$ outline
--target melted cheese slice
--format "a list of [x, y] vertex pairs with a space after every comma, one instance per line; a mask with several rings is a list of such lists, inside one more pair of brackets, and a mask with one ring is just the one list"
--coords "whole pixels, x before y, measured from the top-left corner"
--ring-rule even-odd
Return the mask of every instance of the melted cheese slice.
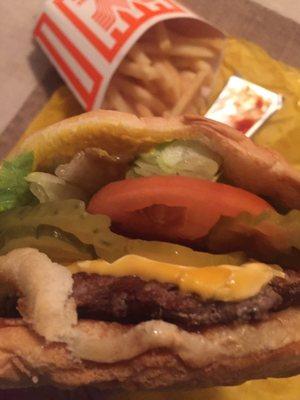
[[240, 301], [246, 299], [255, 295], [276, 276], [284, 277], [284, 273], [277, 269], [262, 263], [247, 263], [240, 266], [225, 265], [204, 267], [191, 267], [156, 261], [143, 257], [135, 255], [127, 255], [112, 263], [102, 260], [98, 260], [78, 262], [73, 264], [68, 267], [73, 274], [81, 272], [117, 277], [132, 276], [136, 276], [146, 281], [154, 280], [163, 283], [170, 283], [179, 287], [181, 291], [198, 294], [203, 300]]

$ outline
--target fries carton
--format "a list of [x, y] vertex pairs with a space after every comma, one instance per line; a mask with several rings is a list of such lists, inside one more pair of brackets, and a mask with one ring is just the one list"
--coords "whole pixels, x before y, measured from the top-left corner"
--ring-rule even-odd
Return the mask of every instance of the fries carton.
[[[202, 87], [202, 94], [204, 98], [208, 95], [212, 81], [212, 77], [219, 65], [222, 53], [223, 34], [191, 11], [172, 0], [46, 0], [43, 12], [39, 18], [34, 33], [37, 40], [66, 83], [86, 110], [96, 109], [101, 107], [120, 109], [146, 115], [176, 114], [186, 110], [189, 99], [194, 97], [195, 89]], [[183, 97], [180, 87], [190, 80], [190, 85], [186, 89], [186, 93]], [[149, 32], [153, 32], [140, 45], [140, 39]], [[212, 46], [204, 44], [207, 38], [212, 39]], [[118, 77], [106, 93], [114, 75]], [[205, 67], [210, 73], [209, 78], [204, 74]], [[194, 72], [187, 69], [193, 64]], [[163, 92], [161, 97], [155, 91], [159, 91]], [[164, 20], [166, 25], [160, 25]]]

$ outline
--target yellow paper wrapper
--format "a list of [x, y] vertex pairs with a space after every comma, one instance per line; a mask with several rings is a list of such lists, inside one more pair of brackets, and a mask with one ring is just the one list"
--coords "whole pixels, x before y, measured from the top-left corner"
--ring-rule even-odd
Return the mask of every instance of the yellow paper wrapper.
[[[300, 170], [300, 71], [273, 59], [261, 48], [247, 41], [230, 38], [226, 49], [224, 61], [216, 80], [216, 84], [211, 99], [211, 104], [224, 86], [228, 78], [233, 74], [238, 75], [270, 90], [284, 95], [284, 105], [282, 109], [273, 115], [270, 119], [253, 137], [255, 142], [275, 149], [283, 155], [292, 164]], [[139, 392], [124, 394], [111, 395], [106, 399], [113, 400], [241, 400], [300, 400], [300, 376], [283, 379], [270, 379], [247, 382], [242, 385], [234, 387], [223, 387], [200, 390], [168, 392]], [[83, 112], [81, 107], [67, 88], [63, 86], [54, 93], [52, 97], [30, 125], [24, 135], [27, 136], [40, 129], [63, 119]]]
[[292, 377], [294, 378], [278, 379], [270, 379], [255, 381], [251, 381], [247, 382], [242, 385], [233, 387], [221, 387], [199, 390], [181, 391], [145, 392], [140, 392], [112, 395], [105, 398], [105, 400], [299, 400], [300, 394], [300, 377]]

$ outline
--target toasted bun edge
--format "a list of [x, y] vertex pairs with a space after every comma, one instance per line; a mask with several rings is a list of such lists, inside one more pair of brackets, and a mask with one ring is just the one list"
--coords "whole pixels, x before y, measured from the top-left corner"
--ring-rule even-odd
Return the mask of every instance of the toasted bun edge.
[[[236, 357], [227, 357], [220, 353], [213, 362], [199, 368], [182, 361], [179, 356], [165, 349], [155, 349], [129, 360], [108, 364], [75, 360], [68, 351], [64, 345], [53, 343], [46, 344], [43, 339], [30, 330], [21, 320], [0, 319], [0, 388], [24, 387], [49, 384], [64, 387], [72, 388], [85, 385], [92, 385], [102, 388], [115, 388], [119, 386], [125, 388], [157, 388], [162, 387], [196, 385], [200, 387], [205, 387], [221, 385], [235, 385], [250, 379], [259, 379], [267, 377], [284, 377], [300, 373], [300, 338], [295, 335], [295, 341], [283, 342], [282, 346], [268, 351], [268, 342], [271, 336], [281, 335], [280, 329], [285, 330], [284, 325], [276, 331], [270, 331], [270, 337], [260, 336], [260, 324], [264, 324], [264, 329], [272, 324], [272, 318], [293, 318], [294, 313], [300, 313], [300, 310], [295, 308], [276, 313], [268, 320], [257, 325], [257, 340], [264, 341], [266, 351], [250, 352], [239, 357], [243, 338], [237, 345]], [[85, 329], [94, 330], [99, 324], [107, 330], [124, 328], [116, 324], [93, 321], [84, 321]], [[220, 341], [224, 336], [224, 326], [216, 328]], [[244, 335], [251, 328], [251, 324], [244, 324], [243, 329]], [[210, 335], [208, 330], [202, 335]]]

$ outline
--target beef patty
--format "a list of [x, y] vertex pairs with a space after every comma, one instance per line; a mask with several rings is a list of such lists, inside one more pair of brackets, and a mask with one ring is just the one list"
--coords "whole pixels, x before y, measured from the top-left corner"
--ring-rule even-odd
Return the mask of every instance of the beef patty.
[[259, 321], [267, 318], [270, 313], [286, 308], [292, 305], [300, 305], [300, 272], [286, 271], [286, 278], [274, 278], [272, 282], [261, 290], [259, 294], [251, 298], [239, 302], [203, 301], [198, 295], [179, 291], [175, 285], [150, 281], [146, 282], [137, 277], [131, 276], [118, 278], [93, 274], [79, 273], [74, 275], [73, 293], [80, 318], [89, 318], [97, 320], [116, 321], [124, 323], [136, 323], [152, 319], [159, 319], [174, 323], [188, 330], [194, 331], [215, 325], [237, 322]]
[[[181, 292], [175, 285], [153, 281], [146, 281], [134, 276], [119, 277], [103, 276], [95, 274], [78, 273], [73, 275], [74, 282], [73, 289], [73, 294], [77, 307], [79, 318], [119, 322], [124, 323], [136, 323], [153, 319], [159, 319], [176, 324], [187, 330], [196, 331], [216, 325], [233, 323], [254, 322], [266, 319], [272, 313], [288, 307], [300, 305], [300, 272], [286, 271], [286, 278], [275, 278], [255, 296], [239, 302], [204, 301], [196, 294]], [[18, 317], [17, 306], [17, 297], [12, 297], [0, 302], [0, 317], [11, 318]]]

